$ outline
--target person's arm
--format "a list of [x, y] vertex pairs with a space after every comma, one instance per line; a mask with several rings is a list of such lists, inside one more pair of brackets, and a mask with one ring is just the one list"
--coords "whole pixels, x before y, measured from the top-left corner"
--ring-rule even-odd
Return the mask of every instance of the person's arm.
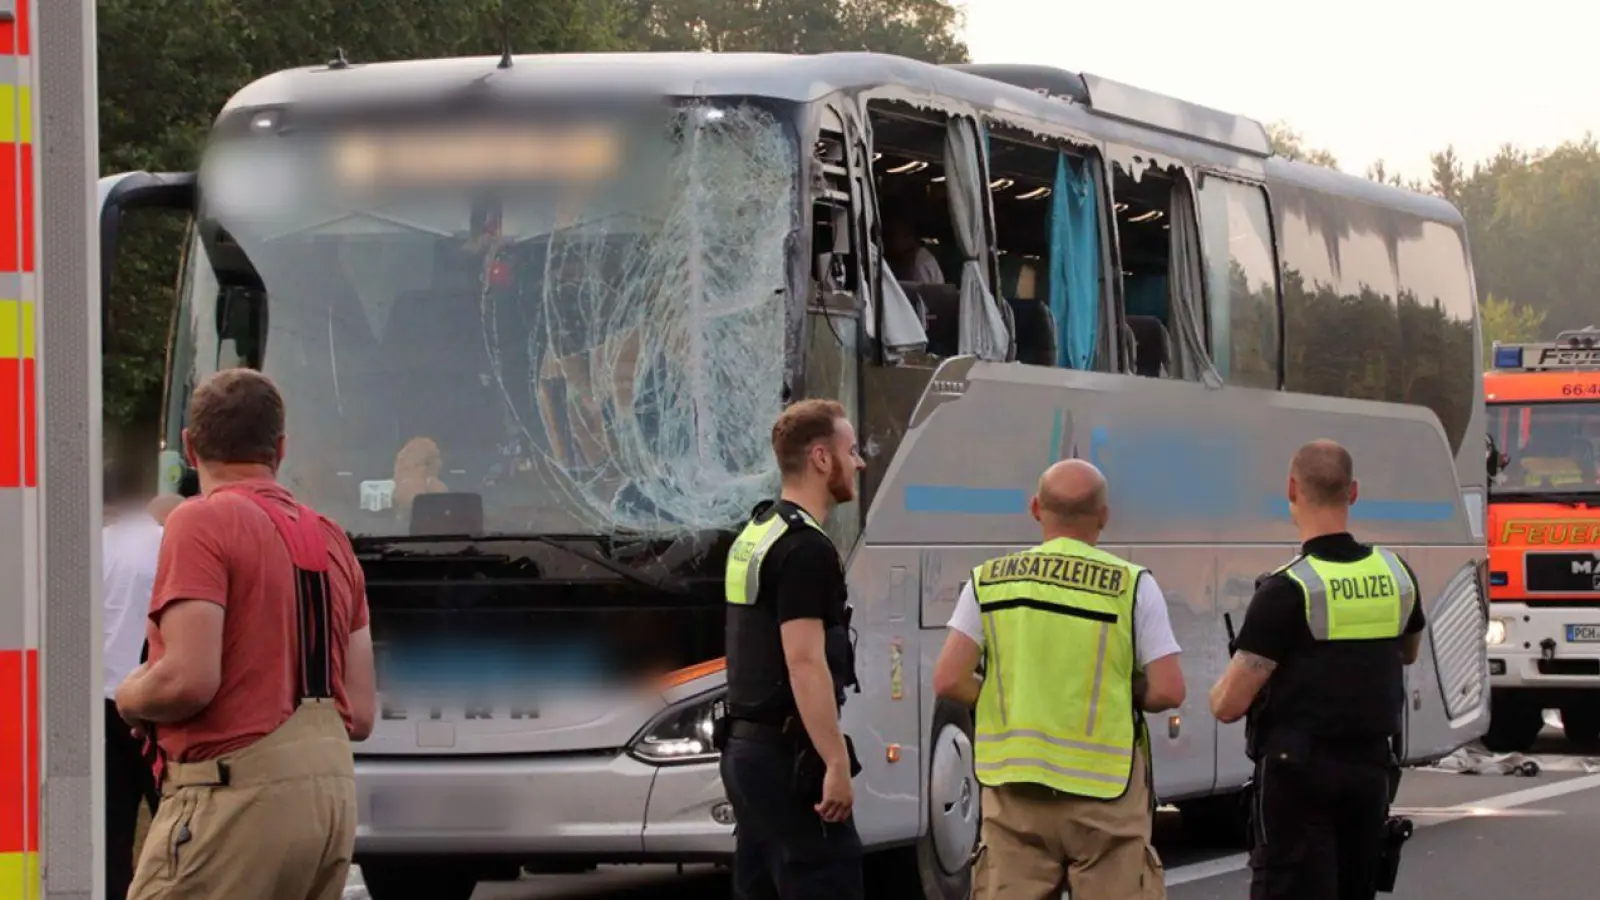
[[182, 722], [200, 713], [212, 700], [221, 684], [223, 634], [228, 587], [228, 568], [213, 511], [205, 504], [184, 504], [173, 511], [164, 528], [149, 616], [160, 632], [165, 651], [159, 660], [142, 667], [126, 679], [115, 694], [118, 709], [125, 719], [160, 723]]
[[1209, 699], [1212, 714], [1223, 724], [1235, 722], [1244, 717], [1279, 664], [1289, 651], [1294, 637], [1307, 628], [1297, 588], [1280, 575], [1263, 583], [1250, 604], [1236, 641], [1236, 651], [1222, 676], [1211, 690]]
[[365, 591], [364, 577], [352, 550], [350, 560], [354, 575], [355, 604], [352, 613], [351, 630], [344, 661], [344, 686], [351, 716], [349, 735], [352, 741], [365, 740], [372, 732], [376, 720], [377, 698], [374, 653], [370, 624], [369, 607]]
[[1172, 630], [1166, 600], [1153, 575], [1147, 571], [1141, 573], [1136, 589], [1135, 612], [1135, 638], [1141, 677], [1135, 678], [1135, 702], [1138, 709], [1148, 713], [1164, 712], [1181, 706], [1186, 699], [1186, 685], [1181, 666], [1181, 649]]
[[780, 626], [781, 641], [795, 702], [805, 730], [817, 752], [829, 769], [849, 771], [848, 753], [838, 721], [835, 686], [827, 662], [824, 623], [825, 605], [837, 586], [839, 564], [833, 547], [819, 542], [804, 541], [793, 548], [778, 564], [773, 580], [777, 616]]
[[376, 686], [374, 652], [370, 628], [364, 625], [351, 633], [345, 660], [345, 689], [351, 711], [350, 740], [361, 741], [369, 737], [374, 727], [376, 716]]
[[981, 612], [970, 580], [960, 592], [955, 609], [949, 622], [947, 638], [936, 665], [933, 678], [933, 688], [937, 697], [955, 702], [970, 709], [976, 705], [983, 682], [975, 674], [982, 655], [983, 637]]
[[1423, 607], [1423, 598], [1419, 583], [1409, 565], [1402, 560], [1402, 568], [1411, 580], [1415, 595], [1415, 601], [1409, 618], [1403, 631], [1402, 644], [1402, 657], [1405, 665], [1409, 666], [1415, 663], [1419, 656], [1421, 643], [1426, 624], [1426, 619]]

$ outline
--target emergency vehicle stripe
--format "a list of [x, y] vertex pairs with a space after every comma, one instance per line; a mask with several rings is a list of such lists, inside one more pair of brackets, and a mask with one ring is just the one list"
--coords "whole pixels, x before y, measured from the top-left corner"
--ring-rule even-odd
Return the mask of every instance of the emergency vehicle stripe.
[[[39, 777], [37, 688], [38, 684], [37, 652], [33, 650], [0, 650], [0, 854], [34, 854], [38, 851], [37, 810]], [[0, 898], [15, 897], [14, 884], [0, 879]]]
[[0, 488], [33, 487], [37, 484], [37, 412], [35, 324], [34, 304], [26, 301], [0, 300]]
[[33, 295], [36, 254], [33, 140], [34, 118], [32, 91], [28, 82], [31, 2], [18, 0], [13, 21], [0, 23], [0, 489], [37, 486], [37, 457], [36, 312]]
[[[32, 0], [14, 0], [12, 20], [0, 23], [0, 520], [0, 537], [26, 557], [32, 540], [27, 534], [33, 491], [13, 490], [37, 485], [36, 345], [35, 262], [33, 124], [33, 98], [29, 83]], [[31, 647], [28, 607], [35, 600], [32, 567], [23, 565], [0, 595], [0, 692], [0, 900], [34, 900], [42, 895], [39, 867], [40, 738], [38, 701], [41, 696], [37, 650]]]
[[30, 18], [30, 8], [33, 0], [15, 0], [14, 17], [13, 21], [0, 23], [0, 54], [25, 57], [31, 53]]

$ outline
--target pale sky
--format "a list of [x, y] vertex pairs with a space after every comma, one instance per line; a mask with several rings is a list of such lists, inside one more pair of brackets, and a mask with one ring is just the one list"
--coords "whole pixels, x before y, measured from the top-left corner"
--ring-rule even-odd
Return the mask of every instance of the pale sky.
[[1426, 178], [1429, 153], [1451, 144], [1468, 165], [1493, 154], [1508, 140], [1531, 149], [1600, 132], [1600, 7], [1580, 0], [1518, 0], [1514, 2], [1423, 0], [1188, 0], [1072, 3], [1043, 0], [965, 0], [968, 44], [973, 61], [1049, 64], [1113, 79], [1263, 121], [1285, 120], [1303, 135], [1307, 145], [1331, 150], [1344, 170], [1359, 174], [1381, 156], [1390, 170]]

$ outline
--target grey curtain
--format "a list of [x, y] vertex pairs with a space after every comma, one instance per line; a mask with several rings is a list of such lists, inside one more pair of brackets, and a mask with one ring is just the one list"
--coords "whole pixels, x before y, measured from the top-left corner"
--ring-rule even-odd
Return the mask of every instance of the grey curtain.
[[952, 225], [963, 260], [960, 284], [958, 350], [959, 354], [973, 354], [984, 360], [1005, 360], [1011, 340], [1008, 328], [988, 284], [984, 263], [987, 247], [985, 239], [985, 203], [988, 189], [978, 149], [976, 124], [970, 117], [952, 116], [947, 127], [945, 154], [946, 185], [949, 198]]
[[1180, 378], [1220, 386], [1223, 381], [1211, 363], [1206, 345], [1203, 315], [1203, 272], [1195, 206], [1188, 179], [1178, 178], [1174, 183], [1169, 206], [1170, 271], [1168, 280], [1170, 321], [1174, 346], [1172, 365]]

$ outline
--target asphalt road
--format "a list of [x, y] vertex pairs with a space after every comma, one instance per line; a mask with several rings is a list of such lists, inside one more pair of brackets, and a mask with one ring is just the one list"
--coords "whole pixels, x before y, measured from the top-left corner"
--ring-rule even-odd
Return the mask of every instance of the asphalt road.
[[[1416, 770], [1406, 774], [1397, 803], [1418, 825], [1417, 833], [1406, 848], [1394, 897], [1415, 900], [1456, 900], [1461, 897], [1528, 897], [1540, 900], [1593, 900], [1600, 877], [1600, 853], [1595, 852], [1595, 836], [1600, 834], [1600, 774], [1546, 770], [1535, 776], [1465, 775]], [[714, 899], [728, 897], [727, 876], [707, 867], [687, 867], [681, 875], [674, 867], [614, 867], [576, 876], [529, 876], [515, 883], [482, 884], [473, 900], [670, 900], [683, 897]], [[1157, 846], [1165, 862], [1170, 900], [1239, 900], [1248, 896], [1249, 876], [1240, 853], [1199, 848], [1187, 841], [1175, 814], [1163, 812], [1157, 824]], [[1579, 759], [1578, 751], [1551, 730], [1533, 752], [1553, 770]]]

